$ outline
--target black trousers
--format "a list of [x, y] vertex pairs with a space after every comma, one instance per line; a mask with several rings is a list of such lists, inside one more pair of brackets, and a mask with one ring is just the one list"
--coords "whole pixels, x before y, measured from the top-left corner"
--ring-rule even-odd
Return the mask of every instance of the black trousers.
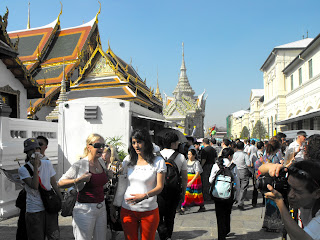
[[233, 202], [233, 200], [227, 200], [225, 201], [215, 201], [215, 208], [217, 221], [218, 233], [218, 240], [224, 240], [226, 239], [226, 235], [230, 232], [230, 218]]
[[16, 240], [28, 240], [27, 234], [26, 223], [25, 218], [26, 208], [22, 209], [21, 208], [18, 220], [17, 225]]
[[204, 201], [210, 201], [212, 200], [210, 195], [209, 193], [209, 189], [211, 184], [209, 183], [209, 179], [211, 172], [211, 170], [213, 166], [213, 164], [205, 164], [203, 167], [203, 172], [201, 174], [202, 190]]
[[161, 240], [165, 240], [169, 238], [171, 238], [173, 232], [175, 215], [176, 214], [176, 210], [178, 206], [180, 199], [180, 195], [178, 196], [167, 196], [163, 197], [162, 195], [157, 195], [157, 199], [159, 210], [160, 219], [158, 227], [158, 232], [160, 239]]

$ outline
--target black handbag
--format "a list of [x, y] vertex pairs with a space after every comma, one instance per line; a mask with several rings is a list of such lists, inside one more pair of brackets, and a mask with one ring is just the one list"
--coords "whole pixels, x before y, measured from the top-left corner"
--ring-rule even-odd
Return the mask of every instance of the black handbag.
[[64, 193], [63, 198], [64, 199], [62, 203], [62, 207], [61, 216], [65, 217], [72, 216], [73, 209], [75, 205], [78, 193], [76, 189], [71, 189], [71, 190]]
[[53, 189], [48, 190], [50, 191], [44, 189], [40, 186], [39, 185], [39, 190], [42, 201], [46, 211], [49, 213], [58, 213], [61, 209], [62, 203], [60, 198], [55, 192]]

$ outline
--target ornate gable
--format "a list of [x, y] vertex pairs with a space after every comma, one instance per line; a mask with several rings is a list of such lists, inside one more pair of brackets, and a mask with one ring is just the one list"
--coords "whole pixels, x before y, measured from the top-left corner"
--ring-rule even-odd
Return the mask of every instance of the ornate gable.
[[107, 63], [106, 59], [102, 56], [100, 56], [93, 68], [92, 68], [90, 73], [86, 76], [88, 77], [92, 77], [109, 76], [114, 76], [116, 75], [114, 71], [110, 65], [108, 64]]

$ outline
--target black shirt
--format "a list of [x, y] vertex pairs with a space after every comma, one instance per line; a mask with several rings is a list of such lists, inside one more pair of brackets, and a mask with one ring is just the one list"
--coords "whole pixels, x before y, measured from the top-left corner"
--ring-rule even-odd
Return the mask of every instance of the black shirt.
[[204, 159], [206, 159], [206, 163], [205, 161], [204, 165], [210, 164], [214, 164], [217, 157], [217, 153], [215, 149], [213, 147], [209, 146], [206, 147], [201, 150], [201, 160]]

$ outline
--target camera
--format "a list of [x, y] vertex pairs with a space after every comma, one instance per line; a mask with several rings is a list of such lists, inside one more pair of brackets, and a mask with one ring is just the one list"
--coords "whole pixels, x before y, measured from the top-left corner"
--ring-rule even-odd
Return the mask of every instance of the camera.
[[269, 190], [267, 187], [268, 184], [270, 184], [273, 188], [279, 192], [284, 196], [286, 196], [288, 192], [289, 188], [286, 175], [288, 174], [283, 170], [285, 169], [281, 169], [278, 177], [262, 176], [256, 181], [256, 188], [260, 190], [263, 193], [269, 192]]

